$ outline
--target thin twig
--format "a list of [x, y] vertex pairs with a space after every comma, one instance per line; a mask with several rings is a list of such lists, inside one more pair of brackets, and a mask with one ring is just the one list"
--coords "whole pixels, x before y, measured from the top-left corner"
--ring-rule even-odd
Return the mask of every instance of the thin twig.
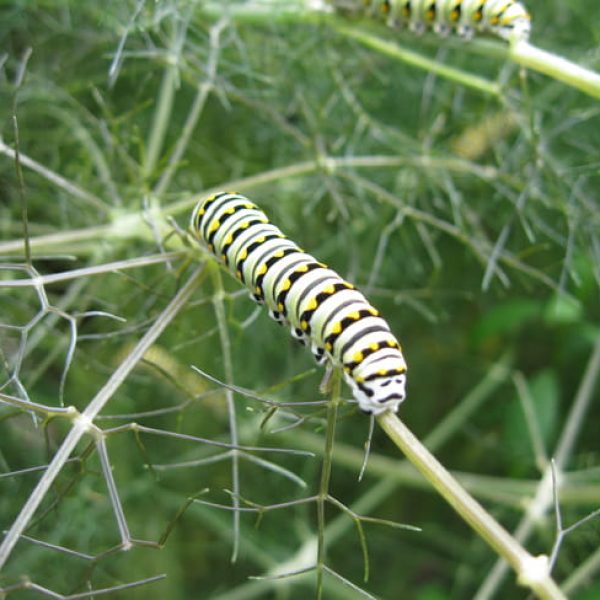
[[[209, 266], [215, 290], [213, 302], [217, 322], [226, 382], [229, 386], [233, 386], [234, 372], [231, 354], [231, 345], [228, 331], [225, 307], [223, 302], [224, 290], [220, 270], [214, 261]], [[233, 515], [233, 545], [231, 561], [235, 562], [238, 556], [240, 540], [240, 518], [239, 505], [240, 490], [239, 453], [235, 450], [231, 451], [232, 503], [234, 508]], [[237, 447], [239, 438], [236, 411], [233, 392], [230, 387], [225, 387], [225, 396], [227, 405], [231, 444]]]
[[95, 418], [104, 407], [129, 374], [143, 357], [145, 353], [184, 306], [199, 283], [204, 268], [200, 267], [193, 274], [134, 348], [114, 372], [106, 383], [91, 401], [83, 413], [74, 419], [72, 427], [41, 478], [0, 545], [0, 571], [5, 564], [17, 542], [64, 465], [83, 436], [89, 432]]

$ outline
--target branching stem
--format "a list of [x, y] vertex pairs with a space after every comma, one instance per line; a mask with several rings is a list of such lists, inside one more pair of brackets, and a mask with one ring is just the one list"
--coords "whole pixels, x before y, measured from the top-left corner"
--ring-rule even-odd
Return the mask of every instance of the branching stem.
[[201, 266], [195, 271], [158, 318], [119, 366], [82, 413], [73, 420], [73, 426], [42, 476], [0, 545], [0, 571], [8, 559], [15, 545], [24, 531], [73, 451], [84, 435], [94, 428], [93, 421], [144, 355], [168, 325], [185, 305], [200, 282], [203, 270]]

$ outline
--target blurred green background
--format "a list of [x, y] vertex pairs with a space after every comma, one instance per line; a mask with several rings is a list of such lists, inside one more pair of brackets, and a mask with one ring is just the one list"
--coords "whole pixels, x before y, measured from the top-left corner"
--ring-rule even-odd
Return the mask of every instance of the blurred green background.
[[[46, 285], [47, 306], [31, 287], [0, 287], [0, 362], [2, 393], [57, 407], [64, 377], [64, 403], [83, 410], [205, 255], [185, 244], [168, 215], [184, 229], [197, 196], [213, 188], [239, 189], [267, 211], [271, 219], [303, 247], [358, 285], [383, 313], [401, 342], [409, 365], [409, 396], [399, 415], [420, 438], [445, 427], [436, 455], [509, 530], [516, 528], [563, 433], [587, 368], [593, 387], [600, 367], [590, 360], [598, 343], [600, 263], [600, 106], [594, 98], [507, 62], [501, 42], [417, 37], [358, 20], [346, 22], [285, 2], [60, 2], [0, 3], [0, 282], [32, 276], [23, 270], [23, 202], [37, 271], [46, 275], [98, 264], [100, 274]], [[103, 430], [136, 421], [161, 434], [116, 433], [106, 436], [109, 458], [132, 538], [157, 542], [170, 525], [174, 526], [162, 550], [142, 545], [110, 553], [121, 542], [96, 451], [82, 442], [25, 532], [38, 542], [21, 540], [0, 576], [0, 587], [12, 598], [38, 598], [44, 594], [18, 585], [22, 577], [64, 596], [167, 575], [165, 580], [109, 594], [121, 598], [314, 598], [315, 573], [276, 582], [247, 578], [306, 566], [297, 554], [316, 542], [317, 520], [314, 502], [240, 516], [240, 552], [232, 564], [233, 512], [194, 503], [174, 522], [186, 499], [207, 489], [202, 500], [231, 505], [232, 458], [213, 447], [172, 436], [180, 433], [229, 443], [232, 431], [222, 390], [190, 370], [192, 364], [224, 381], [228, 359], [237, 385], [282, 402], [324, 400], [317, 390], [322, 374], [309, 355], [251, 303], [228, 274], [222, 284], [208, 276], [147, 357], [116, 392], [96, 423]], [[497, 557], [417, 474], [401, 466], [402, 456], [376, 427], [365, 477], [358, 481], [369, 420], [346, 403], [339, 412], [330, 493], [365, 515], [422, 527], [421, 533], [364, 523], [370, 558], [370, 580], [363, 582], [363, 558], [355, 526], [336, 506], [327, 506], [327, 566], [379, 599], [475, 598]], [[268, 418], [265, 404], [235, 394], [240, 444], [313, 451], [315, 456], [253, 453], [280, 469], [242, 458], [239, 465], [240, 495], [249, 502], [267, 506], [314, 496], [318, 487], [325, 436], [324, 410], [312, 407], [284, 410]], [[61, 419], [44, 421], [0, 402], [0, 529], [8, 530], [42, 472], [21, 472], [47, 464], [68, 431]], [[600, 9], [594, 0], [531, 2], [534, 44], [599, 70]], [[560, 504], [565, 528], [600, 507], [597, 386], [589, 410], [575, 428], [562, 482]], [[558, 582], [571, 581], [575, 599], [600, 597], [599, 520], [592, 520], [564, 538], [554, 571]], [[485, 93], [360, 46], [335, 28], [347, 23], [435, 60], [498, 84], [498, 94]], [[526, 545], [534, 553], [550, 553], [557, 533], [552, 506], [535, 524]], [[116, 260], [136, 261], [165, 249], [180, 252], [171, 262], [121, 271], [100, 267]], [[328, 575], [324, 598], [368, 598]], [[510, 573], [485, 597], [526, 598]], [[225, 347], [214, 308], [223, 298], [229, 347]], [[20, 184], [13, 153], [17, 136], [24, 184]]]

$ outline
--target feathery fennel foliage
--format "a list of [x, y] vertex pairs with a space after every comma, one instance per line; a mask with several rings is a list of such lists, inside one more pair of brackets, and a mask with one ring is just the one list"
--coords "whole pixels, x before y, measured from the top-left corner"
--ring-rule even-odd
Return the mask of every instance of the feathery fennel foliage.
[[[546, 554], [563, 593], [582, 600], [600, 594], [597, 510], [600, 506], [597, 381], [600, 370], [600, 223], [599, 190], [600, 104], [583, 85], [518, 66], [524, 63], [499, 40], [421, 37], [329, 13], [316, 0], [225, 2], [160, 1], [32, 3], [14, 0], [0, 7], [0, 555], [0, 598], [86, 598], [103, 591], [118, 597], [219, 598], [460, 598], [527, 597], [527, 586], [541, 597], [563, 597], [544, 571]], [[388, 415], [371, 429], [334, 376], [328, 396], [318, 392], [323, 372], [183, 232], [196, 200], [218, 188], [246, 193], [303, 247], [358, 285], [385, 316], [402, 343], [409, 365], [409, 395], [396, 420]], [[599, 8], [594, 0], [531, 2], [533, 45], [598, 72]], [[459, 497], [483, 504], [513, 537], [488, 528], [469, 529], [445, 499], [460, 510]], [[468, 493], [456, 492], [441, 465], [451, 470]], [[396, 442], [429, 478], [417, 473], [390, 442]], [[515, 555], [514, 574], [500, 561]], [[430, 462], [421, 441], [442, 463]]]

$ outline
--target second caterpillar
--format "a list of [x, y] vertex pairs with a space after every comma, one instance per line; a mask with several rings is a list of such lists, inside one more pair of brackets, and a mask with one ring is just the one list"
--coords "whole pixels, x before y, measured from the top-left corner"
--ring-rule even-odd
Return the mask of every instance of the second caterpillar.
[[515, 0], [327, 0], [334, 8], [343, 12], [362, 13], [370, 17], [383, 20], [392, 27], [408, 27], [416, 33], [421, 33], [427, 29], [432, 29], [442, 36], [454, 31], [464, 38], [470, 38], [477, 33], [487, 33], [498, 36], [512, 43], [528, 39], [531, 26], [531, 17], [522, 3]]
[[192, 213], [191, 230], [194, 237], [206, 245], [249, 289], [254, 301], [266, 305], [272, 318], [290, 327], [292, 335], [310, 347], [317, 361], [322, 364], [328, 361], [343, 368], [344, 377], [363, 412], [377, 415], [387, 410], [396, 411], [405, 398], [406, 374], [407, 367], [398, 342], [379, 313], [356, 288], [322, 263], [302, 250], [269, 221], [264, 212], [245, 197], [235, 193], [221, 192], [199, 202]]

